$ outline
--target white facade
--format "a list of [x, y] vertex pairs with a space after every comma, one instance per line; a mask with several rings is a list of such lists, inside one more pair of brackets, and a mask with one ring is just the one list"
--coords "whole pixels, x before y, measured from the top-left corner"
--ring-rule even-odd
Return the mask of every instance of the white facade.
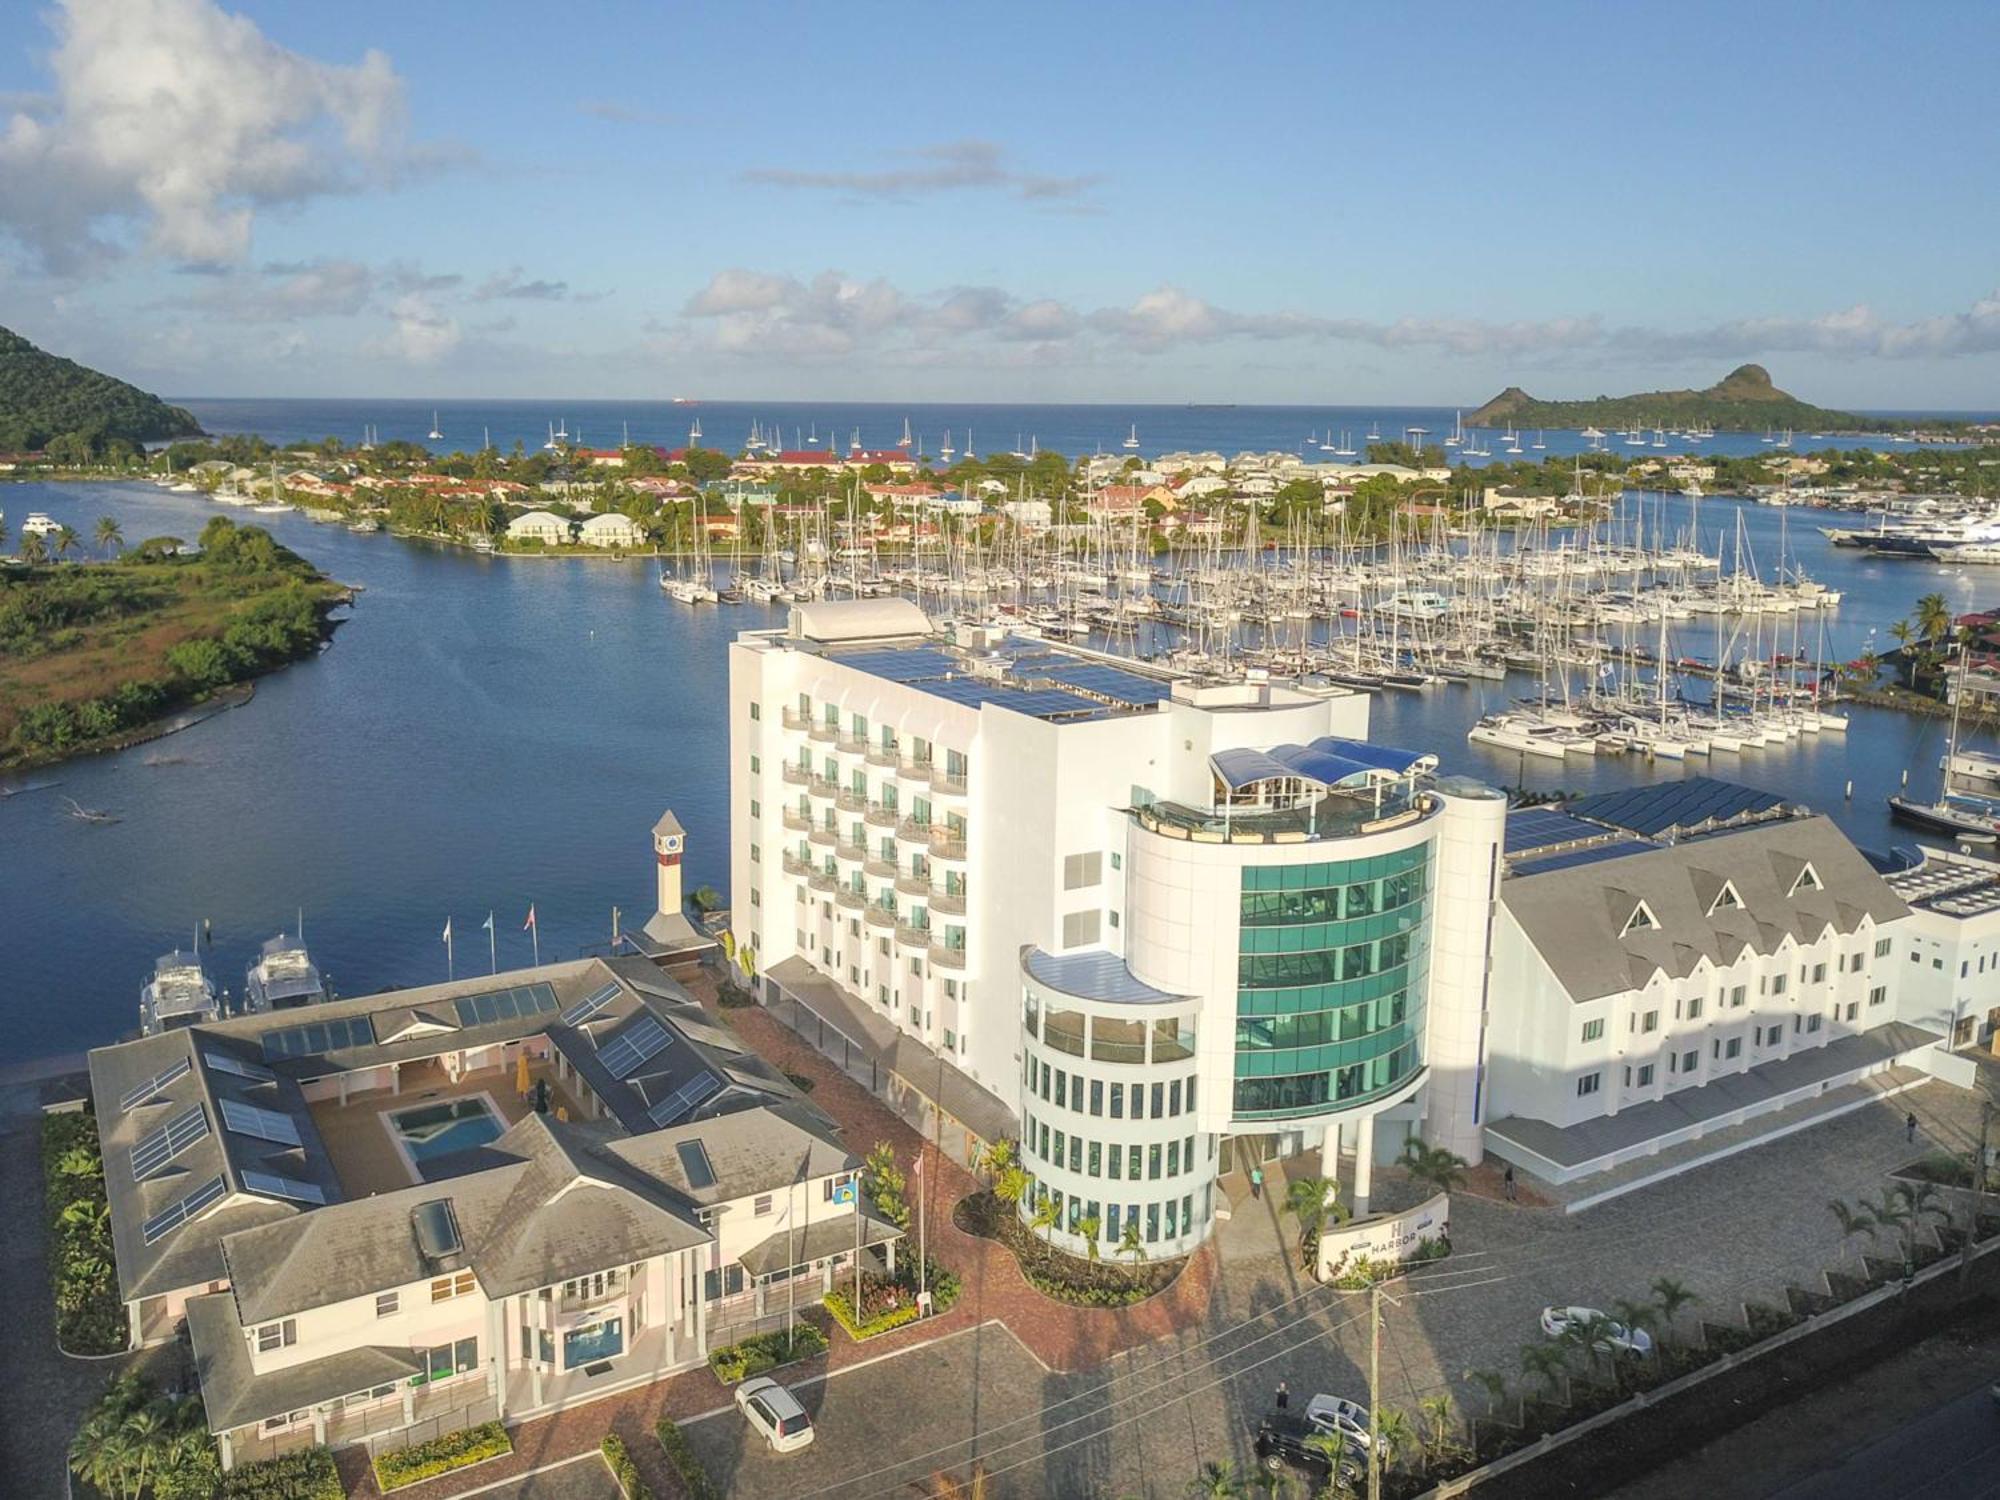
[[514, 518], [508, 523], [507, 536], [510, 541], [536, 541], [548, 546], [566, 544], [570, 538], [570, 522], [547, 511], [532, 510]]
[[625, 548], [641, 546], [645, 544], [645, 533], [638, 523], [622, 513], [609, 512], [593, 516], [581, 524], [579, 539], [583, 545], [607, 548]]

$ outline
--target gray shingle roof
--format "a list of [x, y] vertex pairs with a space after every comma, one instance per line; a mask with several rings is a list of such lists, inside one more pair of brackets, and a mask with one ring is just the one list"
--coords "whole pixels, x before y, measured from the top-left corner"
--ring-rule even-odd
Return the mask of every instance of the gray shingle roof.
[[189, 1299], [187, 1313], [204, 1408], [213, 1431], [227, 1430], [385, 1384], [400, 1383], [423, 1371], [421, 1352], [408, 1348], [366, 1346], [255, 1376], [243, 1331], [228, 1293], [217, 1293]]
[[[1712, 965], [1731, 965], [1747, 947], [1761, 956], [1775, 951], [1787, 934], [1800, 943], [1815, 941], [1829, 926], [1842, 935], [1853, 933], [1865, 915], [1880, 924], [1906, 915], [1908, 907], [1828, 818], [1816, 816], [1759, 824], [1626, 856], [1613, 863], [1514, 875], [1500, 886], [1501, 900], [1574, 1000], [1588, 1000], [1640, 987], [1657, 972], [1685, 978], [1705, 956]], [[1624, 930], [1641, 900], [1659, 923], [1658, 927]], [[1791, 891], [1805, 865], [1811, 864], [1821, 888]], [[1741, 906], [1715, 906], [1725, 887], [1733, 888]]]

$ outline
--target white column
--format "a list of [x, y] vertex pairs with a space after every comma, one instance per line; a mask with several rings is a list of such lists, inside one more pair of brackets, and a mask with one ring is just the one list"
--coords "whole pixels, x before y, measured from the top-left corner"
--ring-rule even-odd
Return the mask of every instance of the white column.
[[217, 1435], [221, 1471], [226, 1472], [232, 1469], [234, 1461], [232, 1434], [226, 1430]]
[[1331, 1120], [1324, 1127], [1321, 1151], [1320, 1176], [1337, 1181], [1339, 1164], [1340, 1126], [1338, 1120]]
[[1429, 1144], [1447, 1149], [1476, 1164], [1483, 1159], [1483, 1119], [1487, 1111], [1483, 1088], [1485, 1012], [1499, 852], [1504, 837], [1506, 804], [1501, 794], [1472, 783], [1459, 783], [1440, 795], [1443, 804], [1433, 848], [1431, 936], [1424, 1058], [1428, 1071], [1425, 1093], [1425, 1136]]
[[507, 1374], [510, 1353], [505, 1336], [506, 1324], [504, 1300], [489, 1301], [487, 1324], [489, 1378], [498, 1416], [504, 1418], [506, 1414]]
[[1355, 1122], [1357, 1134], [1352, 1211], [1357, 1218], [1368, 1213], [1372, 1179], [1375, 1121], [1373, 1115], [1364, 1115]]

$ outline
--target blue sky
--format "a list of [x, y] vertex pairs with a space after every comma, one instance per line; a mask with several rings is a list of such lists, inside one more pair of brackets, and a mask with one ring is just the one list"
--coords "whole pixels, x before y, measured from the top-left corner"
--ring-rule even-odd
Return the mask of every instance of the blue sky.
[[23, 15], [0, 58], [0, 319], [40, 342], [176, 394], [499, 396], [1476, 403], [1509, 382], [1558, 397], [1709, 382], [1749, 358], [1808, 400], [1874, 408], [2000, 408], [2000, 104], [1975, 66], [2000, 40], [2000, 9], [1989, 5], [1474, 6], [992, 7], [385, 4], [215, 6], [207, 0], [76, 0]]

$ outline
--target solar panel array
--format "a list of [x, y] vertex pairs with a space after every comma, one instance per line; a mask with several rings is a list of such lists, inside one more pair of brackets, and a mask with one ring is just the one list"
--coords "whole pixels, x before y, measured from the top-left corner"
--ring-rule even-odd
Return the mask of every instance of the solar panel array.
[[1506, 825], [1504, 852], [1511, 855], [1546, 847], [1608, 837], [1614, 831], [1599, 824], [1589, 823], [1565, 813], [1545, 808], [1527, 808], [1509, 812]]
[[262, 1066], [244, 1061], [229, 1053], [205, 1050], [202, 1054], [207, 1065], [212, 1069], [255, 1082], [268, 1083], [275, 1082], [276, 1075]]
[[612, 982], [572, 1006], [561, 1015], [562, 1024], [573, 1026], [579, 1025], [591, 1018], [621, 992], [621, 986]]
[[225, 1127], [235, 1133], [294, 1147], [303, 1145], [296, 1123], [290, 1115], [231, 1099], [221, 1099], [218, 1103]]
[[1654, 850], [1659, 846], [1642, 840], [1623, 839], [1612, 843], [1573, 850], [1560, 854], [1516, 864], [1512, 867], [1512, 873], [1517, 876], [1534, 875]]
[[705, 1189], [714, 1186], [716, 1180], [714, 1172], [703, 1145], [699, 1140], [677, 1142], [676, 1151], [690, 1188]]
[[182, 1056], [166, 1068], [127, 1092], [120, 1100], [120, 1109], [129, 1110], [150, 1101], [163, 1088], [188, 1072], [191, 1066], [190, 1057]]
[[218, 1174], [193, 1190], [187, 1195], [146, 1221], [142, 1227], [143, 1244], [150, 1246], [176, 1227], [225, 1195], [226, 1185], [223, 1177]]
[[598, 1051], [597, 1060], [617, 1078], [626, 1078], [642, 1064], [670, 1044], [673, 1038], [656, 1018], [648, 1015]]
[[1033, 671], [1027, 675], [1049, 678], [1128, 706], [1149, 707], [1170, 696], [1170, 684], [1163, 680], [1152, 678], [1099, 663], [1081, 662], [1077, 664]]
[[150, 1132], [132, 1148], [130, 1165], [134, 1181], [149, 1178], [160, 1171], [186, 1150], [210, 1134], [210, 1123], [204, 1106], [197, 1104]]
[[692, 1113], [722, 1089], [722, 1082], [711, 1073], [703, 1071], [686, 1080], [674, 1093], [649, 1110], [649, 1118], [655, 1126], [664, 1127], [677, 1123]]
[[1624, 828], [1639, 834], [1655, 835], [1672, 830], [1687, 830], [1710, 823], [1763, 814], [1784, 807], [1789, 799], [1777, 794], [1706, 777], [1692, 777], [1681, 780], [1596, 794], [1569, 803], [1570, 810], [1586, 818]]
[[930, 677], [941, 677], [965, 671], [963, 665], [943, 651], [933, 647], [876, 650], [832, 657], [839, 663], [888, 681], [911, 682]]
[[244, 1186], [249, 1191], [267, 1196], [274, 1196], [301, 1202], [323, 1205], [328, 1201], [325, 1192], [316, 1185], [283, 1175], [250, 1170], [242, 1174]]
[[524, 1018], [556, 1010], [559, 1003], [552, 986], [545, 982], [455, 998], [453, 1005], [460, 1024], [467, 1026]]
[[[1049, 721], [1094, 717], [1128, 708], [1149, 708], [1171, 695], [1169, 682], [1051, 649], [1045, 641], [1010, 635], [997, 647], [1008, 671], [1004, 679], [974, 674], [968, 661], [936, 646], [875, 649], [832, 655], [829, 659], [885, 680], [903, 684], [965, 706], [979, 707], [988, 703]], [[1032, 680], [1059, 683], [1061, 687], [1023, 686]]]
[[369, 1016], [311, 1022], [263, 1034], [262, 1046], [266, 1062], [285, 1058], [319, 1055], [332, 1051], [375, 1045], [376, 1040]]

